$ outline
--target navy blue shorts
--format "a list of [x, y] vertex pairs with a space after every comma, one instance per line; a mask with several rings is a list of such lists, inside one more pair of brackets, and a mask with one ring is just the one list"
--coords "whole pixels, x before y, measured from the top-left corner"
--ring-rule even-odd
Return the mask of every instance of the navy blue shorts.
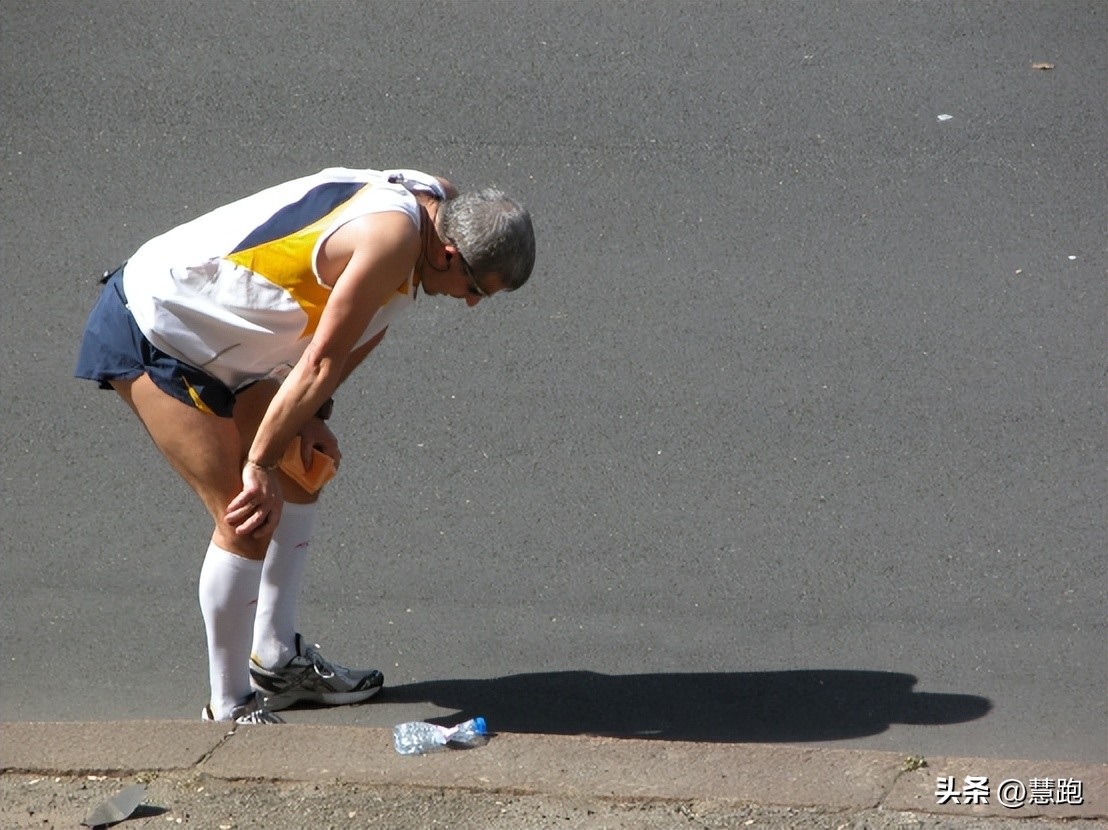
[[102, 389], [112, 388], [108, 381], [115, 379], [132, 379], [146, 373], [158, 388], [175, 398], [202, 411], [221, 417], [231, 417], [235, 401], [234, 395], [226, 385], [216, 378], [158, 349], [142, 333], [128, 309], [122, 283], [122, 267], [110, 275], [89, 317], [80, 347], [75, 373], [75, 377], [98, 381]]

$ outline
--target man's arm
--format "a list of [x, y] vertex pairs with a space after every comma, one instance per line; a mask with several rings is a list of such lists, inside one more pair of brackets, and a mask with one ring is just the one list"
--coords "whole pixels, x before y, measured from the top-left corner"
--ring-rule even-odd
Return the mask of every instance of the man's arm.
[[[316, 331], [303, 355], [279, 389], [259, 427], [248, 457], [263, 464], [275, 462], [300, 426], [317, 411], [348, 373], [346, 366], [359, 338], [378, 309], [382, 307], [410, 271], [418, 255], [419, 233], [405, 214], [389, 212], [366, 216], [347, 224], [333, 235], [349, 246], [350, 254], [335, 280], [333, 289]], [[332, 254], [331, 262], [341, 261]]]
[[350, 375], [369, 355], [379, 344], [383, 339], [388, 329], [386, 328], [376, 335], [369, 341], [356, 349], [349, 354], [343, 367], [339, 385], [345, 382]]
[[[300, 447], [301, 459], [305, 469], [311, 468], [314, 450], [318, 450], [331, 458], [338, 464], [342, 457], [337, 438], [326, 422], [326, 417], [320, 419], [319, 412], [328, 408], [329, 398], [313, 418], [308, 419], [301, 427], [299, 433], [301, 440]], [[351, 353], [344, 366], [339, 386], [343, 384], [356, 367], [368, 356], [384, 337], [387, 328]]]
[[[286, 446], [350, 372], [346, 367], [358, 340], [375, 313], [386, 302], [413, 267], [418, 257], [420, 241], [418, 230], [406, 215], [392, 211], [360, 217], [339, 229], [328, 239], [327, 269], [321, 268], [321, 277], [334, 286], [311, 342], [272, 400], [255, 435], [243, 473], [244, 490], [229, 504], [226, 517], [242, 536], [262, 529], [275, 520], [247, 510], [256, 491], [273, 491], [262, 479], [274, 475], [274, 468]], [[372, 349], [359, 348], [360, 360]]]

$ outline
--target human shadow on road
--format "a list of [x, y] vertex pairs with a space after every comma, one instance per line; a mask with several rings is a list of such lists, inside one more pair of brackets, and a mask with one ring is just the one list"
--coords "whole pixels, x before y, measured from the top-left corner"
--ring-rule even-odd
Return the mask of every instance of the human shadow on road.
[[918, 679], [908, 674], [873, 671], [835, 670], [801, 670], [776, 672], [609, 675], [585, 671], [522, 674], [483, 680], [438, 680], [386, 688], [378, 700], [397, 703], [428, 702], [460, 712], [442, 721], [483, 715], [497, 732], [573, 734], [710, 742], [796, 742], [844, 739], [879, 734], [895, 723], [933, 725], [961, 723], [983, 717], [992, 707], [988, 699], [979, 696], [914, 691]]

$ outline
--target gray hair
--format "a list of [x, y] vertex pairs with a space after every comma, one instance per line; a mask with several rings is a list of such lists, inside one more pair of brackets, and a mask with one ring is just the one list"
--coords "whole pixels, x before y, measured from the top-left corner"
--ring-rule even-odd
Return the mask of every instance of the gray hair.
[[497, 274], [505, 290], [515, 290], [524, 284], [530, 276], [535, 260], [535, 240], [530, 214], [520, 203], [498, 190], [489, 188], [465, 194], [443, 203], [439, 214], [441, 234], [455, 243], [460, 253], [477, 275]]

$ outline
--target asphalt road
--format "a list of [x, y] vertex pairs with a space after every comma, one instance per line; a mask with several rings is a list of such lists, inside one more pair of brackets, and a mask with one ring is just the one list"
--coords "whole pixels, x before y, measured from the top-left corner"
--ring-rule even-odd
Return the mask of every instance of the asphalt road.
[[70, 378], [78, 335], [97, 291], [93, 277], [158, 232], [262, 186], [334, 165], [417, 167], [448, 176], [463, 188], [495, 182], [532, 206], [541, 243], [537, 273], [521, 292], [469, 309], [451, 300], [425, 299], [336, 399], [344, 468], [327, 498], [301, 626], [334, 659], [383, 667], [390, 689], [372, 706], [291, 712], [294, 722], [374, 725], [459, 712], [482, 714], [500, 731], [613, 734], [689, 740], [791, 742], [950, 755], [1108, 761], [1105, 520], [1106, 148], [1108, 7], [1100, 2], [773, 3], [577, 2], [67, 3], [6, 1], [0, 4], [3, 413], [0, 615], [0, 721], [197, 718], [207, 690], [196, 581], [209, 529], [204, 515], [115, 397]]

